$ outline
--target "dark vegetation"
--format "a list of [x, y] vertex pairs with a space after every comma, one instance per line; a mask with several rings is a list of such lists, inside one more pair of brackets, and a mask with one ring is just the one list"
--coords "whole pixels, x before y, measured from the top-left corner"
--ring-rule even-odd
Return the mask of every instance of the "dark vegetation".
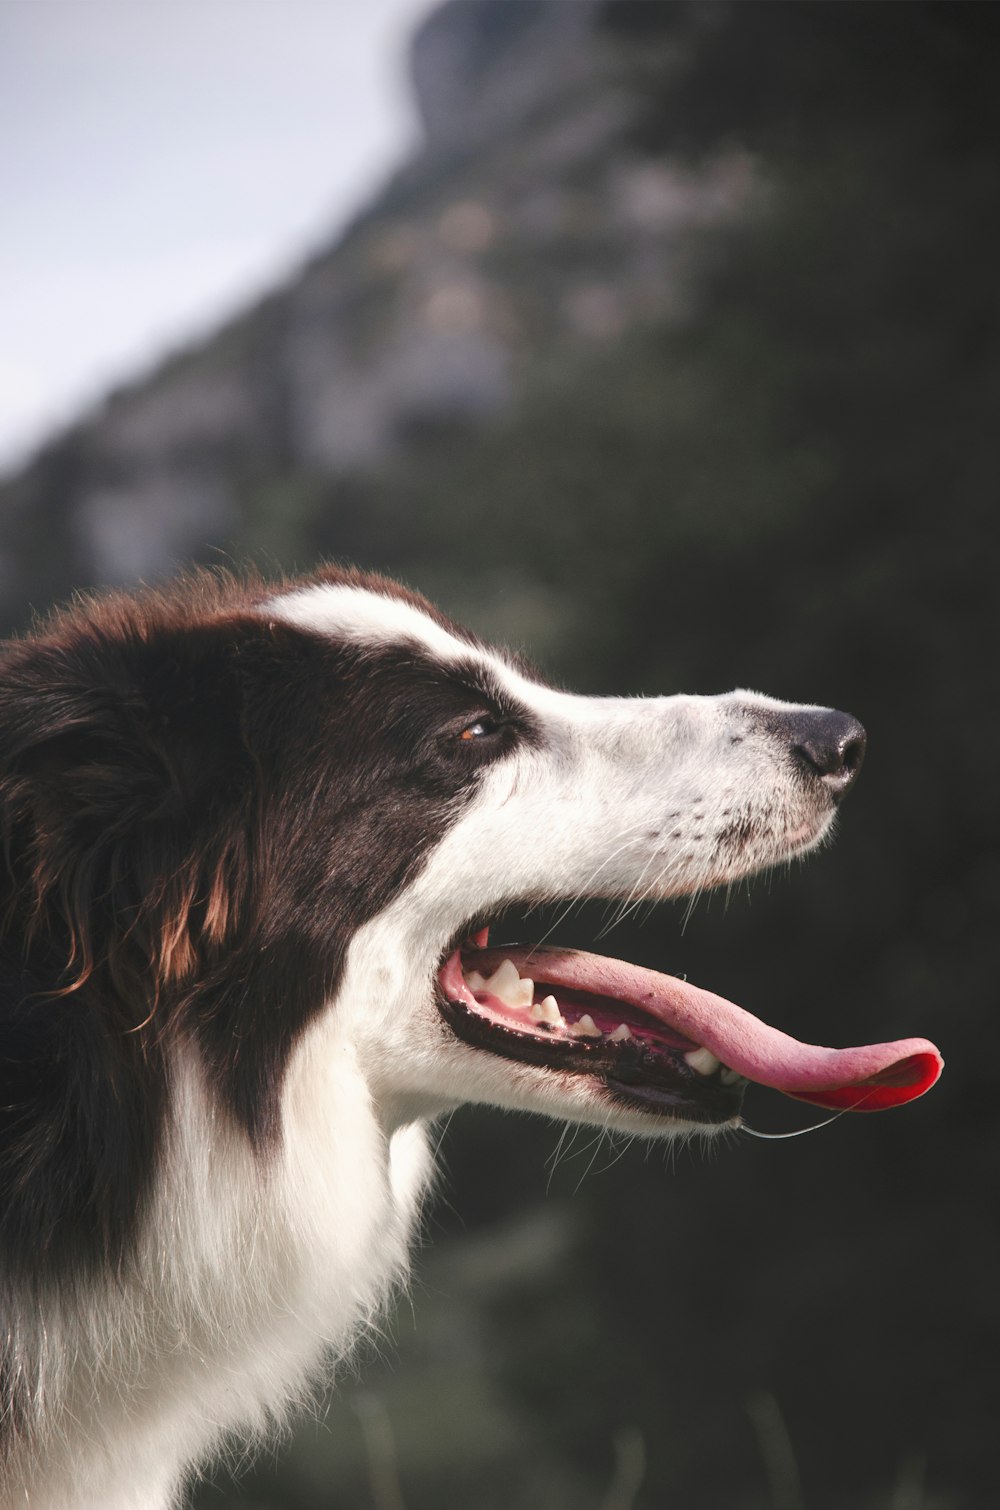
[[[529, 349], [511, 406], [484, 422], [416, 427], [389, 457], [332, 485], [278, 459], [252, 484], [237, 550], [269, 548], [288, 566], [328, 553], [400, 573], [482, 628], [522, 640], [552, 674], [585, 690], [722, 690], [738, 684], [851, 709], [870, 729], [869, 760], [833, 850], [740, 896], [701, 902], [683, 933], [684, 906], [620, 925], [600, 947], [691, 975], [805, 1039], [848, 1043], [922, 1033], [939, 1041], [949, 1067], [928, 1099], [889, 1117], [852, 1119], [787, 1144], [740, 1141], [713, 1154], [612, 1153], [581, 1134], [548, 1183], [553, 1129], [469, 1111], [454, 1118], [444, 1142], [447, 1199], [435, 1211], [414, 1322], [404, 1307], [383, 1364], [366, 1368], [358, 1416], [347, 1393], [325, 1426], [308, 1428], [281, 1470], [243, 1478], [243, 1504], [384, 1506], [366, 1485], [361, 1423], [373, 1395], [394, 1432], [406, 1507], [598, 1507], [612, 1479], [616, 1431], [641, 1430], [647, 1471], [635, 1505], [708, 1510], [976, 1510], [994, 1503], [997, 1312], [997, 910], [997, 599], [1000, 10], [965, 3], [677, 5], [611, 0], [596, 19], [599, 46], [616, 50], [638, 105], [621, 151], [701, 162], [725, 143], [749, 149], [765, 192], [740, 222], [690, 237], [683, 250], [693, 290], [682, 316], [630, 323], [613, 341]], [[751, 1124], [770, 1131], [812, 1121], [760, 1091], [747, 1106]], [[9, 542], [34, 583], [50, 548], [25, 523]], [[604, 917], [597, 907], [560, 925], [560, 938], [591, 942]], [[53, 499], [78, 437], [49, 453]], [[529, 285], [537, 272], [524, 252], [514, 274]], [[237, 1503], [222, 1487], [203, 1504]]]

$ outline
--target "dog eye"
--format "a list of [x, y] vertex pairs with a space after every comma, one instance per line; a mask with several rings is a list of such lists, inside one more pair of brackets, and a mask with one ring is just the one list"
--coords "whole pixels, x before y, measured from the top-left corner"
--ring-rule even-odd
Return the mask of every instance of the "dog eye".
[[498, 721], [488, 716], [484, 716], [463, 728], [458, 737], [462, 742], [469, 742], [484, 739], [496, 734], [500, 731], [501, 725]]

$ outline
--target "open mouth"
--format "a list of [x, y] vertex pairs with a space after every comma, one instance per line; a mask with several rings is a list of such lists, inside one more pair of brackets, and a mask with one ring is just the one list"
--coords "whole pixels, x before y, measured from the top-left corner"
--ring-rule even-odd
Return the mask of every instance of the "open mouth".
[[727, 1000], [677, 978], [604, 956], [544, 946], [489, 948], [486, 928], [449, 952], [438, 972], [440, 1009], [454, 1033], [470, 1045], [516, 1061], [557, 1071], [598, 1077], [611, 1100], [623, 1106], [685, 1121], [719, 1125], [737, 1119], [746, 1085], [751, 1081], [830, 1110], [878, 1111], [901, 1105], [928, 1091], [940, 1075], [943, 1060], [935, 1045], [921, 1038], [837, 1050], [805, 1044], [773, 1028]]

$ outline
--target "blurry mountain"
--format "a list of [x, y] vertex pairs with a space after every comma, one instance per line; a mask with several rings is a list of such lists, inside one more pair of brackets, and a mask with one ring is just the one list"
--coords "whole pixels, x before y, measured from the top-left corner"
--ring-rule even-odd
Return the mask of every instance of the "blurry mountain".
[[630, 142], [641, 106], [636, 77], [670, 70], [680, 46], [671, 30], [635, 45], [608, 32], [597, 0], [453, 0], [427, 20], [413, 43], [412, 72], [425, 132], [424, 147], [334, 245], [315, 256], [296, 279], [209, 339], [177, 354], [152, 375], [111, 396], [98, 412], [56, 439], [0, 491], [5, 553], [0, 603], [8, 621], [81, 585], [124, 583], [163, 574], [182, 560], [209, 558], [220, 545], [309, 561], [320, 548], [366, 559], [384, 535], [420, 527], [389, 512], [368, 520], [352, 483], [378, 474], [432, 437], [468, 431], [510, 411], [535, 371], [619, 338], [639, 323], [668, 317], [685, 302], [684, 256], [688, 231], [723, 220], [744, 206], [752, 184], [746, 153], [722, 146], [694, 168], [668, 156], [651, 157]]
[[[448, 1199], [435, 1212], [416, 1329], [401, 1311], [399, 1361], [364, 1372], [395, 1432], [406, 1510], [594, 1510], [610, 1504], [653, 1510], [982, 1510], [996, 1501], [993, 1437], [998, 1311], [997, 920], [1000, 909], [1000, 803], [995, 775], [1000, 373], [1000, 7], [954, 0], [783, 5], [743, 0], [453, 0], [429, 17], [412, 49], [426, 144], [343, 237], [260, 305], [57, 439], [1, 490], [3, 608], [10, 623], [77, 586], [162, 574], [180, 559], [252, 554], [290, 567], [329, 553], [399, 573], [484, 631], [511, 638], [579, 688], [624, 693], [745, 687], [850, 708], [871, 732], [866, 767], [831, 850], [742, 894], [623, 921], [598, 947], [693, 977], [811, 1042], [847, 1043], [925, 1034], [942, 1044], [948, 1070], [931, 1097], [889, 1117], [855, 1117], [790, 1143], [738, 1141], [711, 1159], [599, 1148], [582, 1132], [549, 1173], [558, 1132], [531, 1120], [462, 1112], [444, 1139]], [[290, 1507], [371, 1502], [348, 1390], [323, 1433], [304, 1437], [277, 1477], [262, 1468], [244, 1502]], [[750, 1125], [769, 1132], [808, 1125], [810, 1112], [761, 1093], [747, 1100]], [[614, 1488], [616, 1441], [645, 1446], [644, 1489]], [[561, 941], [591, 945], [608, 921], [599, 907], [557, 921]], [[227, 1486], [202, 1504], [239, 1504]]]

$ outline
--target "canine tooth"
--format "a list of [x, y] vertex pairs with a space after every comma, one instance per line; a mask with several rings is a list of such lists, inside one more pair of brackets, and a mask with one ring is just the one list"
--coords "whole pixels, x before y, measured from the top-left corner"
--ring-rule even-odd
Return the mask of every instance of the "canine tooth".
[[742, 1078], [738, 1072], [728, 1067], [723, 1065], [720, 1072], [720, 1079], [725, 1084], [730, 1085]]
[[547, 995], [541, 1002], [532, 1004], [529, 1013], [530, 1021], [537, 1023], [547, 1023], [553, 1026], [562, 1026], [564, 1021], [556, 1000], [553, 995]]
[[526, 979], [522, 979], [512, 961], [505, 958], [485, 984], [487, 990], [509, 1006], [516, 1007], [530, 1007], [534, 990], [533, 981]]
[[597, 1028], [592, 1018], [589, 1014], [584, 1014], [572, 1025], [571, 1030], [576, 1036], [597, 1037], [602, 1037], [601, 1030]]
[[632, 1037], [631, 1031], [626, 1023], [622, 1022], [613, 1031], [609, 1036], [609, 1040], [613, 1042], [618, 1042], [626, 1040]]
[[491, 994], [506, 1000], [509, 993], [516, 991], [520, 978], [516, 968], [510, 960], [504, 958], [491, 976], [486, 978], [486, 984]]
[[721, 1061], [707, 1048], [700, 1047], [684, 1055], [685, 1061], [699, 1074], [703, 1076], [713, 1075], [719, 1069]]

